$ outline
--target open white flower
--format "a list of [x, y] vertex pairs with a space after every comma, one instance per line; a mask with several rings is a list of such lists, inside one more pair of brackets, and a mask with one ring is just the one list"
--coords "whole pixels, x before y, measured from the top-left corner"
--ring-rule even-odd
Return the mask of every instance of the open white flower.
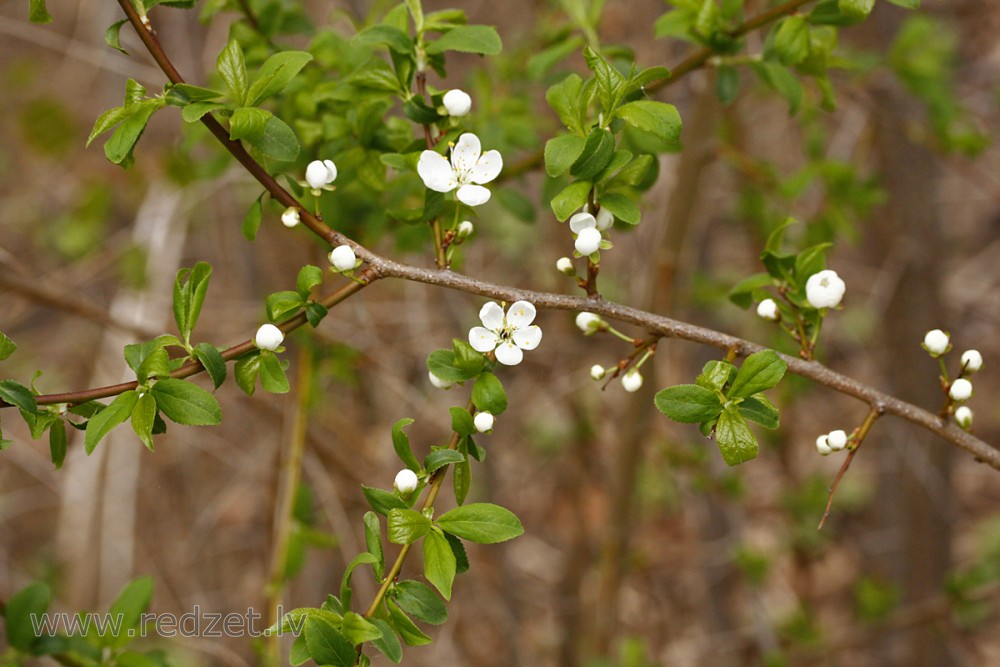
[[835, 271], [827, 269], [810, 276], [806, 283], [806, 293], [809, 304], [814, 308], [819, 309], [836, 307], [841, 301], [846, 290], [846, 284]]
[[465, 116], [470, 112], [472, 104], [472, 99], [468, 94], [459, 89], [451, 89], [442, 97], [442, 102], [447, 112], [450, 116], [457, 117]]
[[531, 324], [536, 315], [536, 309], [530, 302], [518, 301], [512, 304], [505, 315], [501, 306], [494, 302], [489, 302], [482, 307], [479, 316], [484, 326], [473, 327], [469, 333], [469, 342], [474, 349], [483, 353], [495, 351], [496, 360], [506, 365], [518, 365], [523, 359], [523, 350], [536, 349], [543, 335], [540, 327]]
[[316, 191], [324, 189], [337, 178], [338, 173], [337, 168], [332, 160], [315, 160], [309, 163], [306, 170], [305, 179], [310, 188]]
[[283, 332], [275, 325], [268, 323], [261, 326], [256, 333], [254, 341], [256, 346], [261, 350], [274, 351], [280, 346], [284, 338]]
[[499, 174], [503, 165], [502, 156], [496, 149], [482, 153], [480, 140], [475, 134], [463, 133], [452, 150], [450, 161], [434, 151], [426, 150], [422, 152], [417, 165], [418, 172], [426, 187], [435, 191], [445, 193], [458, 189], [456, 194], [459, 201], [469, 206], [478, 206], [489, 201], [491, 194], [489, 190], [482, 185], [495, 179]]

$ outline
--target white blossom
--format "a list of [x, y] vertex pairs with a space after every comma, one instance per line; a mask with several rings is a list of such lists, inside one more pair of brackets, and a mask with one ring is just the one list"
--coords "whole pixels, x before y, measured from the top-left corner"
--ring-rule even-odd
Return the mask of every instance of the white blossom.
[[828, 442], [828, 436], [829, 435], [825, 434], [818, 437], [815, 443], [817, 451], [823, 456], [827, 456], [833, 452], [833, 450], [830, 446]]
[[290, 205], [282, 214], [281, 217], [282, 224], [288, 228], [292, 228], [300, 224], [300, 217], [299, 208]]
[[604, 378], [607, 372], [605, 368], [598, 364], [596, 364], [591, 367], [590, 372], [591, 377], [596, 381]]
[[964, 352], [961, 357], [962, 368], [965, 373], [972, 374], [980, 370], [983, 364], [983, 359], [981, 353], [977, 350], [971, 349]]
[[841, 302], [847, 286], [835, 271], [827, 269], [810, 276], [806, 283], [806, 290], [807, 300], [812, 307], [818, 309], [835, 307]]
[[448, 114], [454, 117], [459, 117], [467, 115], [471, 111], [472, 99], [468, 94], [459, 89], [451, 89], [442, 97], [442, 102]]
[[469, 206], [477, 206], [488, 202], [492, 193], [482, 185], [495, 179], [499, 174], [503, 165], [501, 154], [494, 149], [482, 154], [480, 139], [475, 134], [463, 133], [451, 151], [450, 161], [434, 151], [426, 150], [422, 152], [417, 165], [418, 172], [426, 187], [435, 191], [445, 193], [458, 189], [456, 194], [459, 201]]
[[768, 298], [759, 303], [757, 309], [757, 315], [765, 320], [776, 321], [781, 317], [776, 302], [772, 299]]
[[827, 435], [827, 443], [832, 451], [839, 451], [845, 448], [848, 440], [846, 432], [840, 429], [829, 432]]
[[968, 379], [960, 378], [953, 381], [949, 389], [949, 396], [955, 401], [959, 402], [964, 401], [971, 397], [973, 388], [972, 384]]
[[575, 241], [575, 249], [579, 252], [581, 256], [588, 256], [600, 249], [601, 239], [602, 241], [601, 233], [596, 228], [590, 227], [580, 231]]
[[604, 320], [598, 315], [588, 312], [580, 312], [575, 319], [576, 326], [586, 335], [591, 335], [604, 328]]
[[604, 231], [612, 227], [614, 223], [614, 215], [606, 208], [602, 207], [598, 212], [596, 216], [596, 226], [599, 231]]
[[505, 315], [501, 306], [494, 302], [488, 302], [481, 309], [479, 315], [483, 325], [474, 327], [469, 331], [469, 342], [474, 349], [483, 353], [495, 351], [496, 360], [506, 365], [518, 365], [523, 359], [523, 350], [534, 350], [539, 344], [542, 337], [541, 328], [532, 324], [536, 314], [536, 309], [530, 302], [518, 301], [512, 304]]
[[960, 406], [955, 410], [954, 415], [956, 423], [962, 428], [967, 430], [972, 427], [973, 419], [973, 412], [968, 406]]
[[315, 191], [324, 189], [337, 178], [338, 173], [337, 168], [332, 160], [315, 160], [309, 163], [306, 169], [305, 176], [306, 183]]
[[415, 472], [405, 467], [397, 473], [394, 480], [394, 487], [402, 494], [406, 495], [411, 493], [417, 488], [419, 481]]
[[557, 260], [556, 265], [557, 270], [569, 276], [575, 276], [576, 271], [571, 259], [568, 257], [562, 257]]
[[331, 263], [337, 271], [342, 272], [348, 271], [354, 269], [357, 263], [356, 255], [350, 246], [344, 244], [333, 249], [329, 254], [329, 259]]
[[254, 341], [256, 346], [261, 350], [274, 351], [280, 346], [284, 338], [283, 332], [275, 325], [269, 323], [261, 326], [256, 333]]
[[923, 347], [934, 357], [939, 357], [948, 351], [949, 347], [949, 334], [946, 333], [939, 329], [934, 329], [926, 333], [923, 342]]
[[643, 377], [637, 368], [631, 368], [621, 377], [621, 382], [625, 390], [630, 393], [638, 391], [641, 387], [643, 383]]
[[459, 225], [456, 232], [457, 240], [462, 241], [470, 236], [474, 231], [474, 226], [472, 222], [468, 220], [464, 220]]
[[495, 418], [493, 414], [487, 411], [483, 411], [476, 414], [474, 418], [474, 424], [478, 432], [483, 433], [488, 433], [492, 431], [495, 423]]
[[439, 389], [450, 389], [454, 384], [454, 383], [444, 379], [429, 371], [428, 376], [430, 383], [435, 387]]

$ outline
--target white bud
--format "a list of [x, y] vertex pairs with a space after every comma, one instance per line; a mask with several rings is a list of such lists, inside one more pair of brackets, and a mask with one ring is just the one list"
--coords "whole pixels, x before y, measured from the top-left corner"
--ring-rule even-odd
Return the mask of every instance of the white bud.
[[357, 262], [355, 254], [352, 248], [347, 245], [340, 245], [329, 253], [329, 260], [337, 271], [343, 272], [351, 270], [355, 267]]
[[472, 99], [468, 94], [459, 89], [453, 89], [444, 94], [442, 101], [444, 106], [449, 115], [455, 117], [459, 117], [467, 115], [471, 111]]
[[607, 372], [605, 368], [598, 364], [596, 364], [591, 367], [590, 372], [591, 377], [596, 381], [600, 380], [604, 378]]
[[261, 326], [256, 333], [254, 341], [256, 346], [261, 350], [274, 351], [280, 346], [284, 338], [284, 334], [277, 326], [268, 323]]
[[570, 229], [573, 233], [578, 234], [584, 229], [589, 228], [595, 228], [597, 224], [596, 218], [588, 212], [584, 211], [575, 214], [570, 218], [569, 223]]
[[556, 265], [557, 270], [569, 276], [572, 276], [576, 275], [576, 271], [571, 259], [567, 257], [562, 257], [557, 260]]
[[299, 209], [293, 206], [288, 208], [282, 213], [281, 218], [282, 224], [288, 228], [292, 228], [300, 224], [300, 218]]
[[972, 427], [973, 419], [973, 412], [968, 406], [960, 406], [955, 410], [954, 415], [956, 423], [962, 428], [967, 430]]
[[454, 383], [443, 379], [433, 373], [429, 371], [428, 376], [430, 383], [435, 387], [439, 389], [450, 389]]
[[963, 352], [961, 358], [962, 369], [965, 373], [972, 374], [980, 370], [983, 364], [983, 359], [981, 354], [978, 350], [973, 349]]
[[848, 440], [846, 432], [838, 429], [827, 434], [827, 443], [831, 450], [836, 451], [842, 450], [846, 445]]
[[938, 328], [926, 333], [923, 342], [923, 347], [930, 353], [932, 357], [939, 357], [948, 351], [949, 347], [949, 335]]
[[625, 373], [622, 377], [621, 382], [625, 390], [630, 393], [638, 391], [641, 387], [643, 383], [643, 377], [637, 369], [633, 368]]
[[766, 320], [776, 321], [781, 317], [776, 302], [772, 299], [769, 298], [764, 300], [758, 304], [757, 311], [758, 316]]
[[418, 477], [412, 470], [404, 468], [397, 473], [394, 480], [394, 486], [400, 493], [405, 495], [413, 492], [417, 487], [419, 483]]
[[600, 248], [600, 244], [602, 239], [600, 231], [593, 227], [588, 227], [580, 231], [575, 242], [575, 248], [582, 256], [588, 256], [595, 252]]
[[493, 430], [495, 419], [494, 415], [487, 411], [483, 411], [476, 414], [474, 418], [474, 424], [478, 432], [483, 433], [488, 433]]
[[575, 322], [577, 327], [586, 335], [592, 335], [603, 328], [604, 322], [600, 316], [589, 312], [581, 312], [576, 317]]
[[972, 383], [968, 380], [963, 378], [959, 378], [952, 383], [949, 389], [949, 396], [955, 401], [959, 402], [964, 401], [971, 397], [973, 388]]
[[815, 443], [817, 451], [823, 456], [827, 456], [832, 453], [832, 449], [828, 443], [828, 435], [825, 434], [818, 437]]
[[846, 285], [834, 270], [823, 270], [809, 277], [806, 284], [807, 300], [812, 307], [819, 309], [836, 307], [841, 301], [846, 290]]
[[467, 220], [463, 220], [459, 225], [456, 232], [458, 240], [463, 240], [470, 236], [474, 231], [474, 226], [472, 222]]
[[604, 231], [612, 227], [614, 223], [614, 215], [606, 208], [601, 207], [596, 216], [596, 226], [598, 230]]
[[337, 178], [337, 168], [332, 160], [313, 160], [307, 167], [305, 177], [307, 183], [313, 190], [318, 190], [331, 183]]

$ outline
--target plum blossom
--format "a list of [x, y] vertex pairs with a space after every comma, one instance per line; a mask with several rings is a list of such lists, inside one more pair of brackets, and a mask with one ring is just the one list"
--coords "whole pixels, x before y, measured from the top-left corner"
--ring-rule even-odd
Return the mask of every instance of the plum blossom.
[[776, 321], [781, 317], [776, 303], [773, 299], [768, 298], [759, 303], [757, 309], [757, 315], [765, 320]]
[[483, 433], [488, 433], [492, 431], [495, 423], [495, 418], [493, 414], [487, 411], [483, 411], [476, 414], [474, 418], [474, 425], [478, 432]]
[[397, 473], [394, 480], [394, 486], [401, 494], [406, 495], [410, 494], [417, 488], [419, 481], [417, 475], [411, 470], [404, 468]]
[[973, 412], [968, 406], [961, 406], [955, 410], [954, 415], [956, 423], [962, 428], [967, 430], [972, 427], [973, 419]]
[[542, 332], [539, 326], [531, 324], [536, 315], [536, 309], [530, 302], [518, 301], [512, 304], [505, 315], [501, 306], [494, 302], [486, 303], [480, 311], [479, 316], [484, 326], [473, 327], [469, 333], [469, 342], [474, 349], [483, 353], [495, 351], [496, 360], [506, 365], [517, 365], [523, 360], [523, 350], [531, 350], [537, 347], [542, 337]]
[[591, 367], [590, 372], [591, 378], [596, 381], [604, 378], [607, 372], [603, 366], [599, 364], [596, 364]]
[[459, 117], [467, 115], [471, 109], [472, 101], [471, 97], [466, 93], [459, 89], [451, 89], [442, 97], [442, 102], [448, 114], [453, 117]]
[[948, 351], [950, 346], [949, 341], [949, 334], [946, 333], [939, 329], [934, 329], [926, 333], [923, 342], [923, 347], [929, 352], [932, 357], [939, 357]]
[[261, 350], [274, 351], [280, 346], [284, 338], [283, 332], [275, 325], [268, 323], [261, 326], [256, 333], [254, 341], [256, 346]]
[[491, 194], [489, 190], [481, 185], [494, 180], [499, 174], [503, 165], [502, 156], [498, 151], [492, 150], [482, 153], [480, 139], [472, 133], [465, 133], [460, 136], [456, 145], [452, 148], [450, 160], [431, 150], [423, 151], [418, 161], [417, 170], [426, 187], [437, 192], [447, 193], [457, 188], [456, 197], [463, 203], [469, 206], [478, 206], [489, 201]]
[[633, 393], [639, 390], [643, 383], [643, 377], [637, 368], [630, 369], [622, 376], [621, 381], [624, 389], [628, 392]]
[[806, 283], [806, 292], [807, 300], [812, 307], [818, 309], [836, 307], [841, 302], [847, 286], [835, 271], [827, 269], [810, 276]]
[[557, 260], [556, 265], [557, 270], [566, 275], [571, 276], [575, 276], [576, 271], [571, 259], [567, 257], [562, 257]]
[[952, 400], [959, 402], [964, 401], [971, 397], [973, 389], [972, 383], [968, 380], [963, 378], [959, 378], [952, 383], [949, 389], [948, 393]]
[[290, 206], [282, 213], [281, 218], [282, 224], [288, 228], [292, 228], [300, 224], [300, 216], [299, 209], [294, 206]]
[[569, 225], [571, 230], [575, 236], [575, 247], [580, 256], [588, 256], [600, 249], [602, 244], [602, 235], [598, 227], [598, 221], [591, 213], [583, 211], [575, 214], [570, 218]]
[[455, 383], [444, 379], [429, 371], [428, 376], [430, 382], [435, 388], [442, 389], [446, 390], [451, 388]]
[[317, 196], [320, 190], [325, 189], [331, 189], [328, 187], [337, 177], [338, 173], [337, 168], [332, 160], [315, 160], [309, 163], [306, 169], [305, 176], [305, 181], [314, 192]]
[[828, 442], [828, 433], [820, 436], [816, 439], [815, 443], [817, 450], [821, 455], [826, 456], [830, 455], [833, 451]]
[[833, 451], [840, 451], [846, 447], [848, 440], [847, 433], [843, 430], [838, 429], [830, 432], [827, 435], [827, 443]]
[[964, 352], [961, 357], [961, 362], [964, 373], [972, 374], [980, 370], [983, 364], [983, 359], [981, 353], [977, 350], [971, 349]]
[[357, 263], [356, 255], [350, 246], [344, 244], [333, 249], [329, 254], [329, 259], [331, 263], [337, 271], [342, 272], [348, 271], [354, 269]]

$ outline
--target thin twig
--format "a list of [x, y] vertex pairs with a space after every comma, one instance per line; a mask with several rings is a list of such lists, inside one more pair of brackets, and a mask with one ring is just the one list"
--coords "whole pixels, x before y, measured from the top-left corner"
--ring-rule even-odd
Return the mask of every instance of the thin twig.
[[884, 411], [881, 406], [873, 406], [866, 418], [855, 434], [851, 436], [852, 443], [848, 453], [829, 490], [828, 498], [823, 516], [818, 526], [817, 531], [822, 529], [830, 513], [833, 499], [840, 482], [850, 465], [871, 428]]

